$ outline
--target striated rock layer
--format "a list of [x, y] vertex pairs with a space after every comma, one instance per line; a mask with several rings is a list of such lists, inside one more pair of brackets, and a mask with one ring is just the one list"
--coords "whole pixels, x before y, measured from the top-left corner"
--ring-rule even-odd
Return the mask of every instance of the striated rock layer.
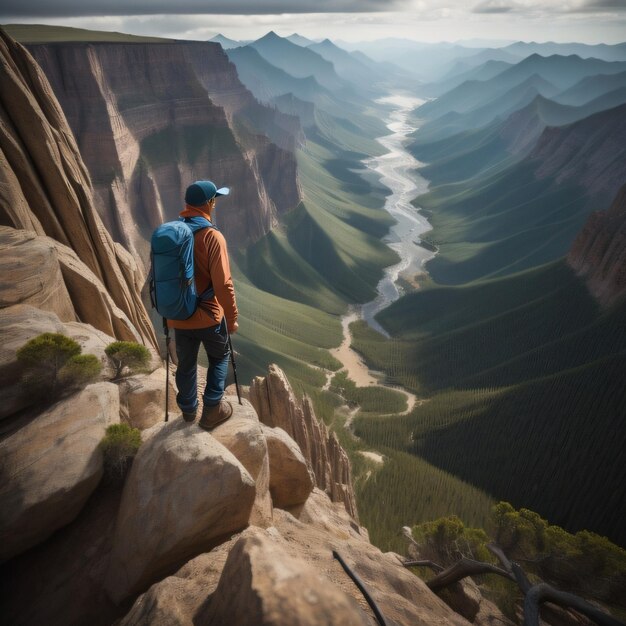
[[276, 223], [278, 215], [296, 206], [300, 199], [293, 148], [300, 130], [296, 119], [259, 104], [240, 82], [235, 69], [218, 44], [195, 42], [147, 43], [143, 44], [64, 42], [30, 45], [29, 49], [46, 74], [71, 126], [94, 184], [98, 210], [113, 237], [147, 264], [149, 234], [159, 223], [176, 218], [181, 208], [185, 188], [195, 179], [206, 178], [231, 187], [231, 195], [220, 200], [217, 223], [233, 247], [258, 239]]
[[[61, 291], [53, 296], [60, 302], [66, 297], [57, 270], [47, 267], [46, 256], [59, 267], [77, 320], [91, 323], [98, 329], [122, 339], [138, 338], [147, 345], [156, 346], [155, 335], [139, 294], [145, 277], [132, 256], [111, 238], [94, 206], [90, 179], [71, 131], [46, 78], [26, 50], [0, 31], [0, 224], [50, 238], [61, 245], [30, 241], [30, 249], [38, 248], [37, 258], [29, 260], [33, 278], [39, 273], [56, 281], [51, 285], [40, 284], [40, 290]], [[5, 242], [17, 252], [20, 238], [25, 244], [28, 237], [23, 234], [12, 236], [4, 230]], [[12, 266], [3, 268], [3, 281], [14, 282], [11, 271], [21, 272], [16, 259]], [[37, 279], [28, 284], [32, 296], [37, 290]], [[70, 307], [66, 307], [64, 318], [71, 317]], [[53, 305], [43, 307], [54, 311]]]
[[573, 244], [567, 259], [571, 267], [584, 277], [591, 292], [603, 305], [609, 305], [626, 292], [626, 185], [623, 185], [618, 193], [609, 209], [605, 211], [597, 211], [591, 214], [584, 227]]
[[317, 419], [309, 398], [305, 396], [301, 403], [297, 400], [286, 376], [277, 365], [272, 364], [266, 377], [257, 377], [253, 380], [250, 390], [250, 400], [263, 423], [271, 427], [280, 427], [296, 441], [313, 470], [317, 487], [325, 491], [334, 502], [342, 502], [351, 516], [358, 522], [358, 515], [355, 496], [352, 486], [350, 461], [334, 433], [329, 433], [325, 424]]

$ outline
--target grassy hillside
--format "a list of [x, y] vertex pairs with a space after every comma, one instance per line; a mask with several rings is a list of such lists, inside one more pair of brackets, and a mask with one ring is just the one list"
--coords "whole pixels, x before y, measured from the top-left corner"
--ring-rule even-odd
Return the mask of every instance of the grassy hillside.
[[174, 40], [156, 37], [147, 37], [115, 32], [83, 29], [70, 27], [33, 24], [6, 24], [1, 26], [11, 37], [21, 43], [37, 43], [81, 41], [90, 42], [145, 43], [173, 42]]
[[[238, 259], [239, 266], [254, 285], [273, 294], [313, 306], [330, 313], [337, 314], [344, 312], [347, 302], [364, 302], [374, 297], [375, 289], [384, 267], [395, 262], [396, 254], [380, 241], [393, 221], [384, 208], [384, 189], [360, 178], [350, 169], [361, 167], [360, 160], [367, 154], [345, 151], [320, 136], [308, 140], [305, 148], [298, 153], [299, 177], [303, 193], [303, 202], [283, 220], [281, 225], [256, 244], [241, 253]], [[337, 143], [343, 143], [341, 129], [336, 128]]]
[[428, 211], [433, 230], [426, 238], [439, 246], [439, 253], [428, 265], [429, 272], [434, 280], [442, 284], [461, 284], [475, 280], [510, 274], [542, 264], [564, 255], [590, 212], [590, 206], [583, 189], [574, 182], [557, 184], [550, 176], [538, 180], [534, 173], [539, 164], [527, 159], [502, 171], [458, 183], [439, 186], [417, 200], [416, 204]]

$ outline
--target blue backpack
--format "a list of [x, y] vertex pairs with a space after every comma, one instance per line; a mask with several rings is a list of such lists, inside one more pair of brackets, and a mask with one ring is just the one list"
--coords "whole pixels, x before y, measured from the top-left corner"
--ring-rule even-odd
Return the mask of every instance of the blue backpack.
[[174, 320], [186, 320], [196, 311], [200, 301], [213, 296], [212, 286], [201, 294], [197, 294], [194, 276], [194, 236], [196, 232], [205, 228], [217, 228], [208, 220], [201, 217], [189, 217], [162, 224], [153, 233], [151, 240], [151, 262], [150, 293], [152, 305], [163, 318]]

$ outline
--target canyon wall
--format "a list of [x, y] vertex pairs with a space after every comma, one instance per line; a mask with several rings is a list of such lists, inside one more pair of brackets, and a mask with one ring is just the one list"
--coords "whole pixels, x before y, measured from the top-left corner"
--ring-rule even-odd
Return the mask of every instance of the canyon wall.
[[[119, 339], [140, 341], [156, 348], [156, 337], [139, 294], [145, 276], [133, 257], [110, 237], [94, 205], [91, 182], [71, 131], [46, 78], [26, 50], [0, 31], [0, 225], [5, 227], [0, 243], [3, 267], [1, 308], [27, 303], [60, 315], [61, 321], [84, 323]], [[51, 302], [55, 299], [65, 304], [57, 306]], [[40, 254], [30, 254], [35, 248]]]
[[604, 305], [610, 305], [626, 292], [626, 184], [619, 191], [609, 209], [605, 211], [596, 211], [590, 215], [583, 229], [576, 239], [567, 258], [569, 264], [584, 278], [591, 293]]
[[279, 215], [295, 207], [301, 199], [293, 150], [301, 134], [297, 119], [260, 105], [239, 81], [236, 71], [218, 44], [197, 42], [145, 43], [94, 43], [66, 42], [29, 45], [29, 50], [45, 72], [67, 118], [93, 182], [97, 209], [114, 239], [147, 265], [150, 233], [159, 223], [177, 218], [186, 187], [196, 179], [209, 179], [231, 188], [231, 195], [220, 200], [215, 220], [233, 248], [261, 238], [275, 224]]

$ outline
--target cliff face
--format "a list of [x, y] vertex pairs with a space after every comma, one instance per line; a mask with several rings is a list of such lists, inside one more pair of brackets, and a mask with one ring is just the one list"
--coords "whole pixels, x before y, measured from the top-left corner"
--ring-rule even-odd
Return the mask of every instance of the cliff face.
[[558, 182], [575, 181], [584, 187], [589, 195], [598, 195], [609, 203], [626, 178], [626, 105], [622, 105], [596, 114], [564, 127], [550, 127], [545, 129], [530, 155], [530, 159], [538, 159], [541, 163], [536, 171], [538, 177], [554, 176]]
[[339, 443], [335, 433], [330, 433], [323, 422], [318, 421], [309, 398], [305, 397], [302, 402], [298, 402], [284, 373], [275, 365], [271, 365], [267, 377], [255, 377], [250, 389], [250, 400], [262, 422], [269, 426], [282, 428], [296, 441], [313, 470], [316, 478], [316, 486], [326, 492], [333, 502], [343, 503], [348, 513], [358, 522], [358, 516], [355, 494], [352, 487], [351, 468], [348, 456]]
[[68, 120], [93, 181], [97, 208], [113, 237], [146, 263], [148, 256], [148, 240], [151, 232], [158, 223], [176, 218], [181, 208], [185, 187], [196, 179], [207, 178], [231, 187], [231, 196], [220, 201], [216, 221], [233, 247], [259, 238], [274, 225], [278, 214], [294, 207], [300, 199], [293, 148], [298, 130], [296, 120], [259, 105], [238, 80], [235, 69], [217, 43], [111, 44], [62, 43], [31, 45], [29, 49], [47, 76]]
[[626, 185], [623, 185], [608, 210], [592, 213], [574, 243], [567, 258], [568, 262], [585, 280], [591, 293], [604, 305], [609, 305], [626, 292]]
[[[90, 179], [70, 129], [46, 78], [26, 50], [0, 31], [0, 220], [0, 224], [9, 228], [4, 230], [1, 243], [3, 269], [2, 308], [28, 301], [38, 307], [58, 313], [63, 321], [81, 321], [120, 339], [143, 341], [147, 345], [156, 346], [156, 338], [139, 294], [144, 277], [131, 255], [112, 240], [94, 206]], [[57, 308], [46, 294], [53, 294], [63, 305]], [[19, 277], [27, 273], [31, 279], [25, 284]], [[52, 275], [55, 283], [47, 285], [45, 277]], [[29, 254], [34, 249], [41, 254]]]

